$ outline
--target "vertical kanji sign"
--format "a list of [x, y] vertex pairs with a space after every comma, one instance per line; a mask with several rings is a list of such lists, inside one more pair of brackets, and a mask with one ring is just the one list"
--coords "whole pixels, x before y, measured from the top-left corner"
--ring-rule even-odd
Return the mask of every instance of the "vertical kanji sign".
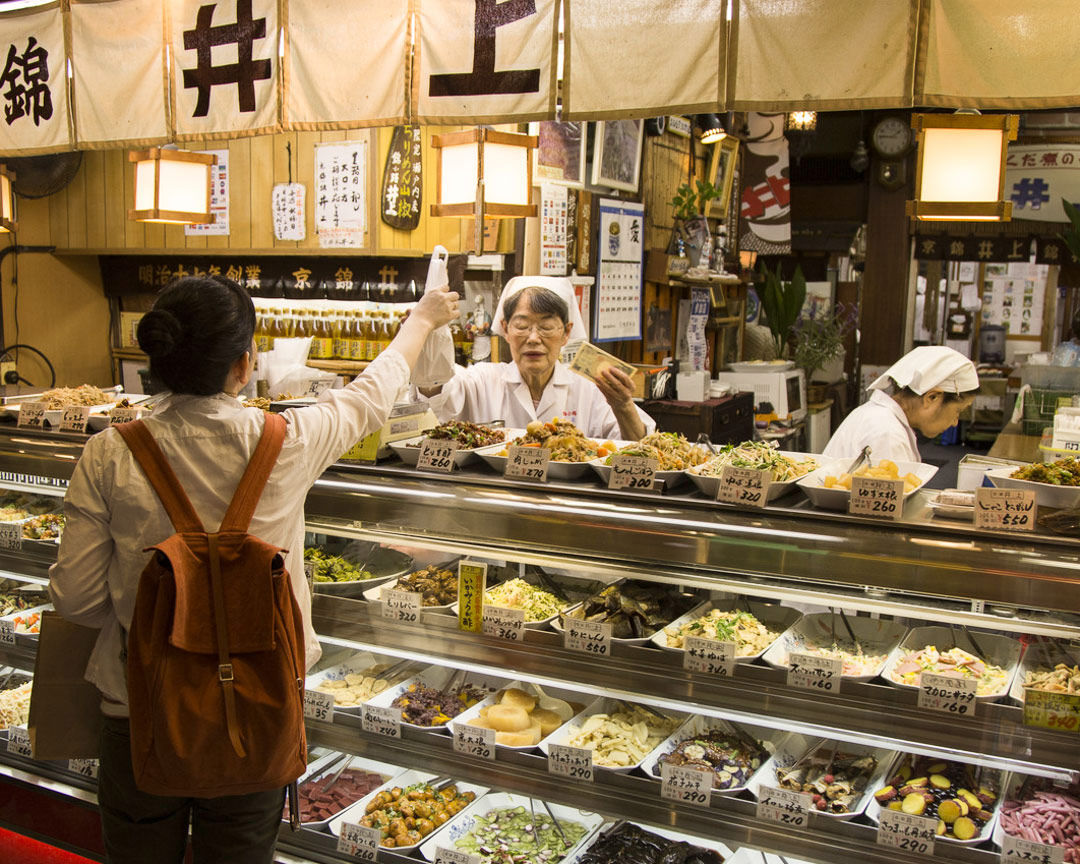
[[387, 155], [380, 197], [380, 214], [383, 222], [397, 230], [412, 231], [418, 227], [422, 203], [422, 131], [419, 125], [395, 126]]
[[368, 139], [354, 141], [316, 145], [314, 199], [315, 228], [321, 247], [361, 248], [366, 245], [368, 194]]
[[26, 154], [52, 152], [67, 149], [71, 146], [66, 75], [66, 54], [61, 11], [59, 4], [39, 12], [4, 19], [0, 47], [0, 152], [16, 150]]

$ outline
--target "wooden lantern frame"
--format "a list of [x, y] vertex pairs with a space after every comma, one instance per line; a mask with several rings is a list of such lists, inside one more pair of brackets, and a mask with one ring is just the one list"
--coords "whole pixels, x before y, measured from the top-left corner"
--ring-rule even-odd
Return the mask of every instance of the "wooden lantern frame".
[[147, 210], [128, 209], [128, 218], [135, 221], [151, 221], [184, 224], [210, 224], [214, 222], [214, 215], [209, 211], [213, 180], [211, 171], [207, 170], [207, 213], [198, 213], [160, 209], [160, 161], [167, 161], [197, 163], [212, 166], [217, 164], [218, 157], [213, 154], [175, 149], [154, 147], [144, 150], [128, 152], [128, 161], [137, 164], [141, 162], [153, 160], [159, 163], [155, 168], [155, 184], [152, 208]]
[[[15, 194], [14, 189], [15, 173], [5, 166], [0, 166], [0, 177], [4, 178], [4, 183], [0, 185], [0, 195], [6, 192], [7, 199], [6, 204], [10, 214], [10, 219], [2, 216], [4, 210], [0, 209], [0, 233], [15, 233], [19, 227], [15, 219]], [[2, 188], [6, 185], [6, 189]]]

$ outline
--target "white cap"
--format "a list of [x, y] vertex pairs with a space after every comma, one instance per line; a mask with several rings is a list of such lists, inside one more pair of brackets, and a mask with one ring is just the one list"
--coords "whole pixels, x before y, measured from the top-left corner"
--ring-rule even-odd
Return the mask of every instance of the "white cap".
[[567, 304], [571, 326], [569, 341], [588, 340], [588, 331], [583, 321], [571, 281], [564, 277], [519, 276], [511, 279], [504, 288], [494, 315], [492, 331], [497, 335], [506, 339], [507, 335], [504, 328], [504, 304], [522, 291], [528, 288], [537, 288], [549, 291], [557, 296]]
[[946, 393], [955, 394], [974, 391], [980, 387], [975, 365], [972, 361], [956, 350], [940, 346], [922, 346], [914, 349], [904, 356], [868, 387], [872, 390], [887, 390], [891, 381], [901, 388], [908, 388], [921, 396], [937, 387]]

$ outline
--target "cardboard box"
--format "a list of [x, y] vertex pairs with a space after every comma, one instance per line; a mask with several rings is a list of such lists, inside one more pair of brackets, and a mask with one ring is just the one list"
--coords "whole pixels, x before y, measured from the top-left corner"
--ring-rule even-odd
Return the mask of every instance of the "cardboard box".
[[657, 382], [657, 376], [661, 373], [668, 371], [666, 366], [662, 366], [643, 364], [632, 364], [638, 372], [631, 377], [634, 385], [634, 398], [647, 400], [657, 398], [663, 398], [654, 394], [654, 388]]
[[136, 335], [138, 325], [145, 313], [139, 312], [121, 312], [119, 325], [120, 335], [120, 346], [127, 348], [138, 348], [138, 343]]

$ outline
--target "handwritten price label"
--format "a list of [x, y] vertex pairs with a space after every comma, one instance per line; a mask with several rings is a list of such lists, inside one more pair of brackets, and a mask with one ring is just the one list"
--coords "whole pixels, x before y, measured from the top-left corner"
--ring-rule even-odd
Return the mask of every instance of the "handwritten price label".
[[23, 532], [23, 525], [15, 523], [0, 523], [0, 548], [11, 549], [18, 550], [22, 548]]
[[793, 828], [806, 828], [809, 820], [809, 810], [812, 803], [812, 796], [807, 793], [800, 793], [768, 786], [760, 786], [756, 814], [758, 819], [777, 822]]
[[789, 658], [789, 665], [786, 682], [787, 686], [830, 693], [838, 693], [841, 685], [843, 664], [842, 660], [801, 653], [790, 653]]
[[453, 440], [425, 438], [421, 443], [417, 466], [418, 470], [424, 470], [442, 473], [451, 473], [456, 465], [455, 453], [459, 446], [459, 442]]
[[1045, 844], [1005, 834], [1002, 840], [1002, 851], [1001, 858], [1002, 862], [1033, 862], [1033, 864], [1064, 864], [1064, 856], [1065, 848], [1062, 846]]
[[611, 656], [611, 640], [612, 626], [609, 622], [589, 621], [568, 617], [563, 620], [566, 627], [564, 635], [564, 647], [570, 650], [580, 651], [597, 656]]
[[975, 496], [975, 527], [981, 529], [1013, 531], [1034, 531], [1037, 511], [1034, 490], [1028, 490], [989, 488], [977, 488]]
[[1059, 693], [1029, 689], [1025, 691], [1024, 710], [1024, 723], [1028, 725], [1073, 732], [1080, 732], [1080, 695]]
[[401, 738], [400, 723], [400, 709], [389, 706], [380, 707], [380, 706], [365, 705], [363, 709], [362, 724], [364, 731], [393, 738]]
[[69, 771], [78, 775], [92, 779], [97, 779], [99, 767], [99, 763], [97, 759], [69, 759], [68, 766]]
[[921, 678], [918, 706], [925, 709], [939, 711], [956, 715], [974, 716], [976, 707], [977, 682], [973, 679], [965, 679], [923, 672]]
[[772, 482], [772, 471], [737, 467], [728, 465], [722, 469], [716, 500], [722, 502], [755, 508], [763, 508], [767, 505], [769, 489]]
[[20, 404], [19, 414], [17, 423], [18, 427], [40, 428], [44, 425], [45, 414], [48, 409], [47, 403], [43, 402], [24, 402]]
[[483, 634], [511, 641], [522, 641], [525, 628], [525, 615], [524, 610], [485, 605], [482, 614], [482, 630]]
[[332, 387], [333, 379], [327, 378], [311, 379], [308, 382], [303, 394], [305, 398], [317, 398]]
[[69, 432], [86, 433], [90, 410], [88, 406], [71, 406], [64, 409], [61, 418], [60, 431], [65, 432]]
[[549, 746], [548, 763], [548, 769], [549, 773], [587, 782], [594, 782], [593, 753], [590, 749], [557, 744], [553, 744]]
[[15, 629], [14, 621], [6, 621], [0, 620], [0, 645], [7, 645], [12, 646], [16, 644]]
[[937, 821], [932, 818], [917, 816], [890, 809], [881, 809], [880, 820], [876, 840], [877, 844], [932, 857], [934, 850], [935, 836]]
[[900, 479], [893, 480], [853, 476], [848, 510], [849, 514], [884, 519], [897, 520], [901, 518], [903, 507], [904, 481]]
[[721, 641], [698, 637], [685, 637], [684, 642], [685, 652], [683, 666], [686, 670], [724, 677], [734, 676], [737, 644], [731, 641]]
[[454, 728], [454, 738], [453, 747], [456, 752], [489, 760], [495, 760], [495, 730], [475, 727], [464, 724], [457, 724]]
[[382, 617], [389, 619], [406, 623], [417, 623], [420, 619], [423, 594], [416, 592], [411, 592], [389, 589], [383, 589], [382, 594]]
[[309, 589], [309, 593], [314, 593], [314, 578], [316, 566], [314, 561], [305, 561], [304, 564], [305, 577], [307, 581]]
[[450, 849], [443, 847], [436, 847], [434, 864], [481, 864], [482, 859], [480, 855], [464, 853], [455, 849]]
[[28, 730], [23, 727], [12, 726], [8, 728], [7, 752], [28, 758], [32, 758], [32, 752]]
[[503, 477], [529, 480], [539, 482], [546, 482], [548, 478], [548, 470], [551, 453], [550, 449], [512, 445], [508, 449], [508, 458]]
[[608, 488], [615, 490], [629, 489], [634, 490], [653, 490], [655, 486], [655, 476], [658, 466], [658, 462], [655, 458], [625, 455], [614, 455], [611, 461], [611, 471], [608, 478]]
[[381, 839], [381, 830], [374, 828], [369, 828], [358, 824], [345, 822], [341, 824], [337, 847], [337, 851], [346, 855], [363, 860], [374, 861], [376, 857]]
[[714, 775], [712, 771], [704, 771], [689, 767], [662, 763], [662, 774], [661, 795], [663, 799], [706, 807], [710, 806]]
[[460, 562], [458, 569], [458, 613], [460, 629], [478, 633], [482, 631], [483, 606], [483, 598], [486, 588], [487, 563], [470, 563]]
[[335, 700], [332, 694], [313, 690], [305, 690], [304, 697], [304, 717], [326, 722], [333, 722]]
[[139, 409], [131, 407], [114, 407], [109, 414], [109, 425], [113, 426], [133, 421], [138, 419]]

